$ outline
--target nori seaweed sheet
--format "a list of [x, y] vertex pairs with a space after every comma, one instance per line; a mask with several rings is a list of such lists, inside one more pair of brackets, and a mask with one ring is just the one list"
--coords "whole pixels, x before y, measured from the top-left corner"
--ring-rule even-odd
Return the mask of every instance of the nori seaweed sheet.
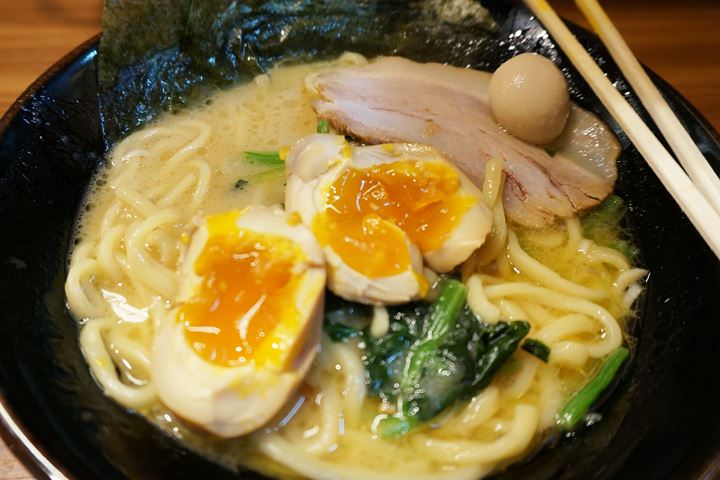
[[[214, 89], [231, 86], [266, 71], [280, 61], [306, 61], [332, 58], [346, 51], [355, 51], [367, 56], [400, 55], [423, 61], [440, 61], [462, 66], [484, 66], [483, 55], [493, 50], [486, 44], [496, 41], [497, 24], [480, 3], [469, 0], [360, 1], [331, 0], [251, 1], [209, 0], [106, 0], [99, 56], [99, 83], [101, 120], [107, 147], [154, 118], [161, 112], [181, 109], [203, 98]], [[492, 13], [502, 15], [506, 8], [495, 6]]]

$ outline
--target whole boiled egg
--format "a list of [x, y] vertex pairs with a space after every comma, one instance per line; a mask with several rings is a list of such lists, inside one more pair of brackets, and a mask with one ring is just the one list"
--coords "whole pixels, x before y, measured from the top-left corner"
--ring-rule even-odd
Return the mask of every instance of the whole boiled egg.
[[399, 304], [423, 297], [429, 284], [423, 275], [424, 264], [436, 272], [447, 272], [465, 260], [483, 243], [492, 226], [491, 213], [478, 189], [435, 148], [417, 144], [386, 144], [370, 146], [353, 146], [341, 135], [317, 134], [300, 139], [286, 154], [288, 177], [285, 208], [290, 212], [298, 212], [304, 224], [311, 228], [323, 249], [328, 269], [328, 285], [333, 292], [346, 299], [376, 305]]
[[242, 210], [209, 215], [201, 221], [190, 242], [181, 267], [182, 285], [176, 308], [156, 320], [152, 354], [152, 376], [161, 401], [180, 417], [221, 437], [239, 436], [259, 428], [275, 415], [300, 382], [312, 362], [319, 343], [326, 277], [322, 252], [313, 235], [295, 216], [288, 216], [279, 208], [257, 206]]

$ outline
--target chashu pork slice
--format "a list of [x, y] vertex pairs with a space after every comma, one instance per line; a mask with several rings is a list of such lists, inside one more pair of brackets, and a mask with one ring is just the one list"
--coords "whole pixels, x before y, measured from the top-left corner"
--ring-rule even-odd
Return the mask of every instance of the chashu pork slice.
[[326, 119], [336, 130], [368, 143], [414, 142], [433, 146], [440, 149], [478, 185], [482, 186], [486, 161], [492, 158], [502, 158], [505, 162], [506, 182], [503, 196], [506, 213], [511, 220], [524, 226], [541, 227], [598, 204], [612, 191], [617, 174], [615, 162], [620, 149], [617, 140], [607, 127], [592, 114], [574, 106], [566, 130], [561, 136], [559, 150], [553, 157], [540, 147], [526, 143], [505, 132], [492, 118], [488, 97], [490, 73], [432, 63], [419, 63], [398, 57], [382, 57], [366, 65], [340, 68], [307, 79], [307, 86], [317, 97], [312, 105], [320, 118]]

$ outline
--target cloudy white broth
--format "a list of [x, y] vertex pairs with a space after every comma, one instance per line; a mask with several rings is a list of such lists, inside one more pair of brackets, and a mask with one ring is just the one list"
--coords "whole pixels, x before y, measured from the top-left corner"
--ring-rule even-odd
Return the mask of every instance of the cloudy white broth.
[[564, 132], [550, 147], [517, 146], [505, 156], [502, 145], [473, 167], [433, 138], [444, 134], [441, 114], [436, 127], [423, 120], [419, 139], [408, 129], [389, 133], [380, 114], [358, 124], [365, 96], [340, 100], [345, 73], [362, 72], [369, 60], [349, 53], [334, 61], [279, 67], [243, 85], [215, 93], [202, 104], [175, 114], [167, 114], [118, 142], [92, 184], [80, 215], [65, 288], [69, 307], [81, 325], [79, 343], [98, 386], [116, 402], [140, 414], [190, 448], [231, 469], [249, 468], [280, 478], [415, 479], [476, 479], [504, 468], [533, 451], [546, 431], [579, 428], [592, 401], [587, 391], [605, 388], [628, 354], [626, 332], [647, 271], [633, 266], [634, 250], [619, 224], [623, 206], [619, 197], [593, 198], [594, 205], [540, 216], [511, 197], [524, 177], [514, 160], [540, 149], [558, 163], [586, 155], [584, 145], [611, 138], [600, 150], [614, 162], [620, 147], [596, 117], [571, 104]]

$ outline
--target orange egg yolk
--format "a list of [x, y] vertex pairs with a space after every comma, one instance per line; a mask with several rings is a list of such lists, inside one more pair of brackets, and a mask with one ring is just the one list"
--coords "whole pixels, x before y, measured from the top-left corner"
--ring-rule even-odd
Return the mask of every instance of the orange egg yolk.
[[203, 249], [194, 262], [194, 271], [202, 280], [189, 301], [181, 306], [177, 317], [184, 325], [186, 339], [194, 350], [204, 359], [218, 365], [233, 366], [246, 364], [282, 366], [292, 346], [287, 344], [287, 335], [279, 339], [276, 332], [282, 324], [283, 333], [297, 331], [300, 321], [294, 302], [299, 280], [293, 273], [294, 267], [306, 257], [299, 246], [285, 237], [240, 229], [235, 225], [239, 212], [212, 215], [207, 219], [208, 238]]
[[473, 204], [475, 198], [462, 194], [459, 176], [456, 170], [443, 162], [402, 161], [376, 165], [366, 169], [349, 168], [343, 171], [326, 192], [326, 209], [317, 216], [313, 223], [313, 231], [321, 244], [330, 246], [349, 267], [371, 278], [395, 275], [408, 270], [411, 260], [405, 236], [424, 253], [438, 248], [444, 243], [463, 215]]

